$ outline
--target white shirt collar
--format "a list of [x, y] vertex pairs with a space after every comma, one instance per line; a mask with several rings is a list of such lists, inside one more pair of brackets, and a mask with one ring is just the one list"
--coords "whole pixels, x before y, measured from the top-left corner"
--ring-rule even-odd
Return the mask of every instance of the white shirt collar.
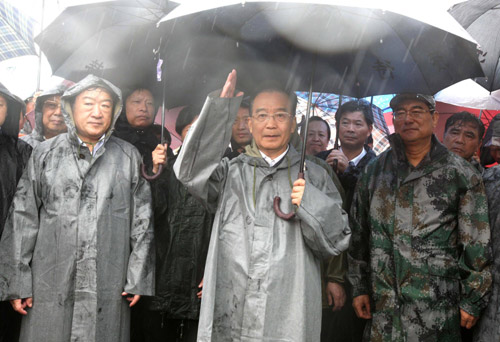
[[[354, 158], [350, 160], [348, 161], [351, 162], [352, 162], [356, 167], [359, 162], [367, 153], [367, 152], [364, 147], [363, 148], [359, 155]], [[342, 148], [340, 148], [340, 151], [342, 151]]]
[[[103, 134], [97, 143], [95, 144], [93, 149], [91, 153], [92, 156], [96, 156], [95, 155], [99, 148], [100, 148], [104, 145], [105, 139], [106, 134]], [[80, 144], [87, 147], [86, 143], [82, 141], [78, 135], [77, 136], [78, 140]]]
[[282, 160], [287, 153], [289, 149], [289, 145], [288, 144], [286, 151], [284, 152], [274, 159], [272, 159], [266, 155], [259, 149], [259, 151], [263, 159], [268, 163], [270, 167], [272, 167]]

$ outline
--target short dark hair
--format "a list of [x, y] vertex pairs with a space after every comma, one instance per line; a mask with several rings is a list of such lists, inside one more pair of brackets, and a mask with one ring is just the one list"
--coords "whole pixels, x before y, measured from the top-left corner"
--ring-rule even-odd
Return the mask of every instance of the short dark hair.
[[278, 92], [287, 95], [290, 105], [292, 113], [288, 113], [295, 117], [296, 112], [297, 102], [297, 98], [296, 94], [292, 91], [290, 91], [278, 82], [274, 81], [265, 81], [255, 88], [251, 97], [249, 112], [250, 110], [250, 116], [252, 115], [253, 107], [253, 103], [256, 97], [260, 94], [266, 92]]
[[485, 131], [485, 127], [480, 119], [469, 112], [464, 111], [453, 114], [446, 120], [444, 134], [446, 134], [449, 128], [453, 126], [458, 123], [461, 125], [468, 123], [474, 124], [478, 132], [478, 136], [479, 142], [483, 138]]
[[373, 114], [372, 105], [368, 101], [362, 100], [352, 100], [354, 101], [349, 101], [341, 105], [338, 109], [335, 115], [335, 119], [337, 124], [339, 123], [342, 117], [346, 113], [356, 112], [358, 111], [362, 112], [365, 119], [367, 125], [373, 125]]
[[318, 116], [313, 116], [309, 118], [309, 124], [315, 121], [322, 122], [326, 125], [327, 129], [327, 133], [328, 139], [329, 141], [331, 137], [331, 130], [330, 126], [327, 121], [322, 118]]
[[186, 106], [180, 111], [176, 120], [175, 126], [175, 130], [179, 135], [180, 137], [182, 134], [182, 130], [193, 121], [195, 117], [199, 115], [199, 110], [196, 110], [194, 107], [190, 106]]

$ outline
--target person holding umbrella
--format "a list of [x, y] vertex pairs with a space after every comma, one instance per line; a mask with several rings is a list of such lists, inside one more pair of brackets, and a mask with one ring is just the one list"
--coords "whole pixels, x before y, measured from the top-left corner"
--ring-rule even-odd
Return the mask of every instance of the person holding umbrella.
[[444, 147], [432, 133], [439, 119], [433, 96], [411, 93], [404, 93], [396, 96], [389, 103], [393, 111], [395, 133], [389, 137], [391, 147], [366, 167], [358, 182], [351, 209], [353, 238], [348, 253], [348, 277], [353, 289], [353, 306], [359, 318], [368, 319], [365, 335], [372, 341], [461, 341], [460, 327], [472, 328], [487, 304], [489, 290], [492, 282], [489, 264], [490, 231], [485, 190], [480, 175], [470, 163]]
[[[229, 74], [222, 91], [210, 94], [198, 120], [189, 133], [174, 167], [178, 179], [211, 211], [216, 213], [207, 259], [197, 341], [265, 340], [319, 341], [321, 324], [321, 284], [320, 265], [321, 259], [337, 255], [347, 248], [350, 236], [347, 215], [343, 210], [341, 198], [331, 178], [323, 168], [311, 162], [306, 163], [305, 179], [292, 180], [299, 169], [300, 156], [289, 143], [295, 127], [295, 114], [296, 98], [293, 93], [273, 84], [262, 85], [252, 97], [249, 124], [253, 139], [243, 154], [231, 160], [221, 159], [230, 139], [232, 126], [240, 106], [241, 96], [233, 97], [236, 87], [236, 70]], [[295, 217], [288, 220], [280, 218], [273, 209], [273, 198], [277, 195], [281, 196], [285, 211], [295, 210]]]

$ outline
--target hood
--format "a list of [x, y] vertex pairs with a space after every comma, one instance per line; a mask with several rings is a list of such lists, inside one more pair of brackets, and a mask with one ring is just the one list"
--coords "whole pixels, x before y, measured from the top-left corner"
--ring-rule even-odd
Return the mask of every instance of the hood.
[[93, 75], [89, 75], [66, 90], [61, 98], [61, 105], [65, 121], [68, 128], [68, 135], [71, 141], [78, 143], [78, 140], [73, 115], [72, 105], [77, 95], [90, 88], [98, 87], [106, 89], [112, 96], [114, 100], [113, 116], [111, 125], [106, 134], [105, 138], [106, 142], [112, 134], [116, 122], [122, 109], [122, 95], [120, 89], [118, 88], [110, 82], [106, 80]]
[[20, 115], [21, 111], [25, 105], [23, 101], [18, 97], [10, 92], [4, 85], [0, 83], [0, 94], [6, 98], [8, 108], [7, 111], [7, 116], [4, 123], [1, 128], [3, 134], [17, 139], [19, 131], [19, 127]]
[[41, 141], [43, 141], [44, 132], [43, 127], [43, 104], [47, 98], [59, 95], [63, 95], [68, 86], [61, 84], [53, 88], [45, 91], [44, 91], [37, 97], [35, 105], [35, 126], [31, 134], [34, 139]]

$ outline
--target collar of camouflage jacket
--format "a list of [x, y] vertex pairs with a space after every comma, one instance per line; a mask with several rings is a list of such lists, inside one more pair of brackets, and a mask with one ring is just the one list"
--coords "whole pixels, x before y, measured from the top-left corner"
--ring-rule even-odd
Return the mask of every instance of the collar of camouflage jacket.
[[394, 157], [393, 162], [396, 170], [407, 170], [408, 174], [404, 181], [405, 182], [411, 181], [430, 173], [448, 164], [448, 158], [451, 152], [443, 145], [439, 141], [435, 135], [433, 134], [431, 138], [431, 149], [419, 164], [414, 167], [408, 161], [405, 151], [404, 143], [399, 134], [395, 133], [389, 136], [389, 140], [391, 147], [391, 151]]

